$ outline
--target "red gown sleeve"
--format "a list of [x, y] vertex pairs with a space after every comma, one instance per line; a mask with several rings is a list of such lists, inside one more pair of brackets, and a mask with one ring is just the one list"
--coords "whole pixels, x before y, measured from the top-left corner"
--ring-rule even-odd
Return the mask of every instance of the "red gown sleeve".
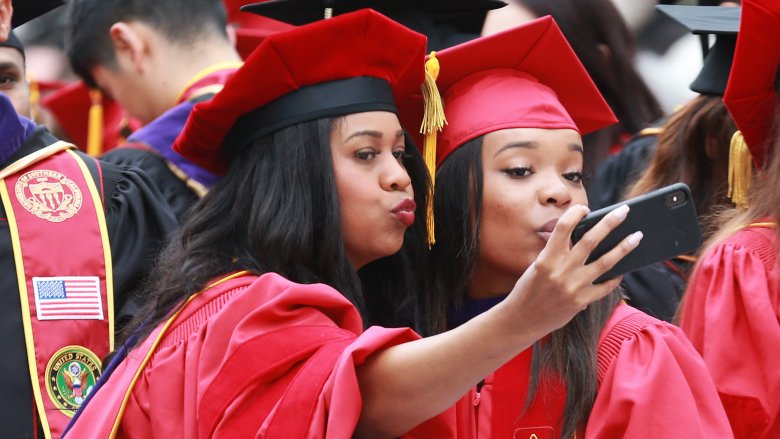
[[604, 375], [586, 427], [585, 438], [645, 438], [660, 437], [709, 438], [725, 438], [732, 437], [727, 418], [721, 405], [713, 383], [700, 357], [679, 329], [667, 323], [659, 321], [645, 327], [623, 342], [617, 354]]
[[[128, 437], [190, 437], [351, 438], [360, 415], [361, 397], [355, 370], [374, 353], [420, 337], [408, 328], [371, 328], [364, 332], [358, 311], [339, 293], [324, 284], [299, 285], [274, 274], [266, 274], [232, 297], [208, 321], [193, 332], [185, 318], [171, 331], [166, 343], [159, 348], [133, 392], [122, 426]], [[184, 413], [183, 422], [171, 422], [171, 418], [160, 413]], [[182, 340], [175, 335], [178, 330], [191, 334]], [[208, 312], [209, 303], [201, 311]]]
[[780, 438], [780, 366], [777, 359], [777, 352], [780, 347], [780, 300], [778, 296], [778, 268], [775, 262], [776, 249], [773, 229], [755, 230], [748, 229], [735, 235], [727, 241], [711, 249], [700, 262], [691, 278], [681, 311], [681, 327], [701, 354], [713, 378], [737, 438]]

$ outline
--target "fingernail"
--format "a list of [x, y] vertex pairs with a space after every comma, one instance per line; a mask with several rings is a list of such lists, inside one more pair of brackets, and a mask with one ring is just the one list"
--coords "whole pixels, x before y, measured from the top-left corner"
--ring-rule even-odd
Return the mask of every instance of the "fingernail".
[[625, 219], [629, 211], [630, 210], [628, 206], [624, 204], [613, 210], [613, 214], [616, 218], [621, 219]]
[[638, 231], [632, 234], [627, 238], [630, 245], [634, 246], [638, 245], [642, 238], [643, 238], [643, 233], [640, 231]]

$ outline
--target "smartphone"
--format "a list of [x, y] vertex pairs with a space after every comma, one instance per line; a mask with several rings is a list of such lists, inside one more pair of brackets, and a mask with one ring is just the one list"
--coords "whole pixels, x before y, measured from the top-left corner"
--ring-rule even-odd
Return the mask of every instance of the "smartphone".
[[673, 258], [681, 254], [688, 253], [697, 249], [701, 242], [701, 232], [697, 215], [688, 185], [681, 183], [676, 183], [662, 188], [590, 213], [577, 225], [572, 233], [572, 242], [575, 243], [610, 211], [624, 204], [629, 205], [630, 210], [625, 220], [599, 243], [587, 259], [587, 263], [594, 261], [609, 251], [629, 235], [637, 231], [643, 231], [643, 238], [638, 246], [608, 271], [596, 279], [595, 283], [602, 282], [654, 263]]

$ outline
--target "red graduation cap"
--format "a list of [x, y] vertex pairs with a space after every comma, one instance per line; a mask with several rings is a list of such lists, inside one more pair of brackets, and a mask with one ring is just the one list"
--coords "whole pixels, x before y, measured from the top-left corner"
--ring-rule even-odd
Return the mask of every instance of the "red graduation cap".
[[742, 5], [742, 15], [732, 67], [724, 97], [724, 102], [741, 133], [759, 170], [766, 158], [767, 150], [771, 146], [768, 142], [778, 103], [776, 84], [780, 62], [780, 3], [776, 0], [743, 0]]
[[[551, 17], [547, 16], [503, 32], [468, 42], [436, 53], [440, 67], [437, 83], [443, 99], [447, 124], [438, 136], [437, 163], [441, 163], [452, 151], [468, 141], [493, 131], [510, 128], [573, 129], [585, 134], [615, 123], [616, 118]], [[421, 111], [410, 108], [405, 113], [418, 116]], [[413, 130], [411, 122], [407, 117], [406, 129]]]
[[371, 10], [362, 10], [268, 36], [213, 99], [196, 105], [173, 148], [188, 159], [215, 173], [225, 173], [230, 153], [247, 146], [257, 139], [285, 127], [315, 119], [368, 111], [397, 111], [395, 102], [419, 90], [424, 77], [425, 37]]
[[[70, 141], [80, 148], [92, 154], [97, 155], [115, 147], [127, 136], [123, 131], [138, 127], [138, 123], [129, 119], [122, 107], [116, 102], [87, 87], [85, 83], [80, 80], [59, 89], [42, 98], [41, 103], [53, 116], [60, 125]], [[89, 144], [93, 145], [90, 152]]]

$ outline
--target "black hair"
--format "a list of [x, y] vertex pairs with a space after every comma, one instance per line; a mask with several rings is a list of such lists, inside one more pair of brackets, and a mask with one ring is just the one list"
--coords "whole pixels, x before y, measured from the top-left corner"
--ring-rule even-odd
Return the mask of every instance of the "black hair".
[[[429, 281], [426, 289], [425, 312], [432, 317], [427, 329], [433, 334], [446, 329], [446, 317], [449, 310], [457, 310], [466, 295], [468, 283], [479, 255], [479, 231], [483, 191], [482, 152], [483, 136], [459, 146], [442, 164], [436, 174], [435, 200], [436, 242], [431, 251]], [[566, 384], [566, 402], [562, 421], [562, 438], [572, 437], [578, 428], [586, 423], [598, 390], [597, 369], [598, 340], [601, 330], [621, 299], [621, 294], [617, 290], [578, 314], [564, 327], [552, 333], [544, 342], [540, 341], [534, 344], [530, 379], [525, 409], [533, 403], [544, 377], [552, 375], [561, 379]]]
[[194, 47], [206, 37], [220, 36], [226, 39], [227, 14], [221, 0], [72, 0], [68, 2], [65, 49], [74, 71], [91, 87], [97, 86], [89, 70], [98, 65], [112, 67], [116, 66], [116, 56], [108, 33], [112, 25], [121, 21], [140, 21], [157, 30], [170, 41], [188, 47]]
[[[277, 273], [294, 282], [305, 284], [324, 283], [336, 289], [357, 307], [366, 325], [417, 327], [418, 277], [412, 274], [425, 266], [426, 246], [425, 214], [418, 212], [414, 224], [407, 229], [402, 249], [396, 254], [372, 262], [356, 272], [347, 259], [340, 227], [339, 202], [335, 184], [329, 134], [339, 119], [326, 118], [281, 129], [258, 140], [250, 146], [237, 150], [228, 172], [186, 216], [180, 231], [169, 243], [148, 283], [149, 300], [128, 328], [127, 337], [143, 322], [137, 336], [141, 340], [188, 297], [204, 288], [207, 282], [221, 275], [246, 269], [255, 274]], [[430, 181], [422, 158], [407, 136], [405, 166], [412, 182], [418, 210], [425, 208]]]

